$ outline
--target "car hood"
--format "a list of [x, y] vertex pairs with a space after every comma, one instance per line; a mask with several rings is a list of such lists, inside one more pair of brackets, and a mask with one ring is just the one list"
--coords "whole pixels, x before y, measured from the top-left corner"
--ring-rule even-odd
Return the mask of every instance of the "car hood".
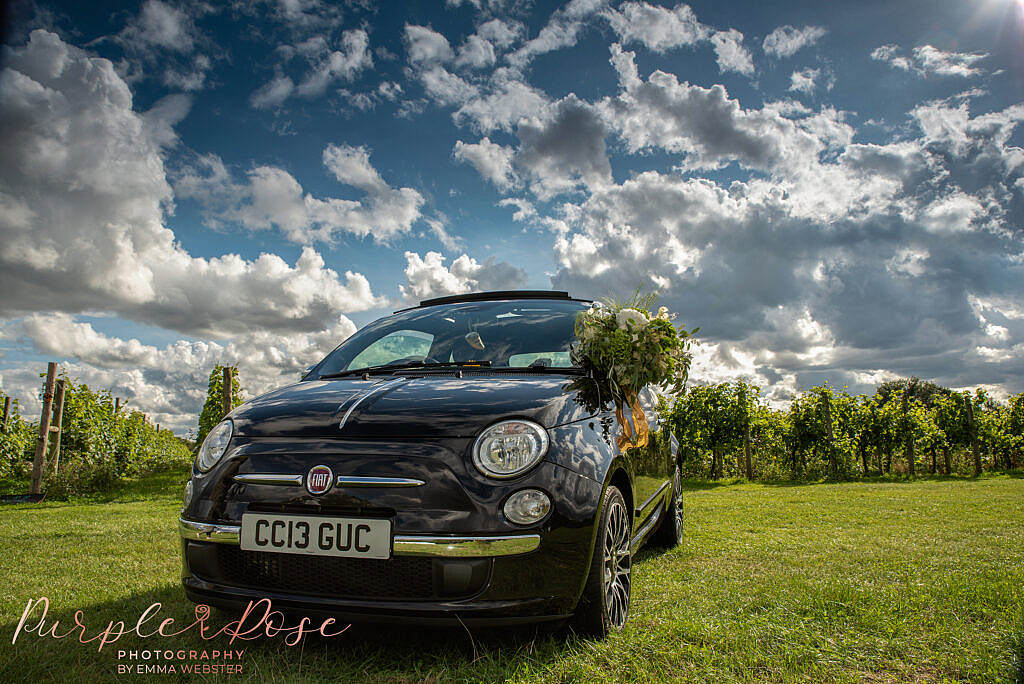
[[236, 435], [253, 438], [274, 437], [321, 438], [475, 436], [490, 423], [510, 417], [524, 417], [550, 427], [589, 417], [596, 412], [583, 406], [577, 387], [593, 382], [580, 376], [524, 374], [516, 375], [493, 373], [458, 376], [426, 374], [408, 377], [385, 377], [305, 381], [270, 392], [235, 409], [230, 416], [234, 421]]

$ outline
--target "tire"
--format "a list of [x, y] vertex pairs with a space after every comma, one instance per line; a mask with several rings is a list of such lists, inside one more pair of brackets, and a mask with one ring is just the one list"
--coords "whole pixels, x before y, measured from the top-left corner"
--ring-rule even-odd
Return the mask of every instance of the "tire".
[[663, 515], [663, 519], [658, 528], [652, 536], [652, 543], [665, 548], [673, 548], [682, 543], [684, 531], [684, 514], [681, 469], [676, 465], [673, 481], [672, 498], [668, 508]]
[[628, 619], [630, 605], [632, 556], [631, 551], [631, 519], [622, 494], [615, 486], [609, 486], [606, 491], [601, 509], [601, 516], [590, 569], [574, 620], [575, 631], [583, 636], [602, 638], [611, 631], [621, 629]]

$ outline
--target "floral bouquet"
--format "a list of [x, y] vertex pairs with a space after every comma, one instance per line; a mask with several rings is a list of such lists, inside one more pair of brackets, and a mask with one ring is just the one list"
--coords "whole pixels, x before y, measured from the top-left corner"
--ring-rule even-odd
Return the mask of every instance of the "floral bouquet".
[[[655, 314], [650, 311], [656, 300], [655, 294], [640, 295], [639, 291], [624, 303], [611, 300], [594, 304], [576, 319], [576, 333], [577, 341], [572, 350], [573, 363], [593, 369], [603, 392], [614, 398], [617, 418], [622, 430], [618, 441], [620, 449], [647, 445], [648, 437], [648, 423], [638, 399], [638, 393], [649, 384], [658, 385], [672, 392], [681, 392], [687, 377], [691, 359], [689, 351], [693, 333], [673, 326], [674, 316], [662, 305]], [[624, 414], [624, 404], [631, 408], [632, 421], [626, 421]]]

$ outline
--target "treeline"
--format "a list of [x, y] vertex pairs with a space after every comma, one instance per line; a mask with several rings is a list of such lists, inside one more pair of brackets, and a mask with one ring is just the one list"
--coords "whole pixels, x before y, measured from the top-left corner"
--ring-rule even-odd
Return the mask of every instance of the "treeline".
[[827, 384], [798, 395], [786, 410], [774, 409], [759, 397], [757, 387], [741, 382], [691, 387], [671, 405], [662, 405], [662, 412], [679, 443], [686, 476], [704, 478], [741, 477], [766, 480], [799, 479], [840, 479], [887, 474], [978, 474], [987, 469], [1010, 469], [1024, 467], [1024, 393], [1011, 397], [1006, 404], [993, 400], [982, 388], [971, 392], [958, 392], [914, 378], [882, 383], [873, 395], [851, 395], [844, 389], [837, 391]]
[[[61, 378], [65, 384], [63, 419], [60, 441], [59, 462], [54, 456], [52, 442], [49, 448], [44, 476], [44, 490], [48, 498], [65, 498], [69, 495], [109, 490], [123, 479], [188, 464], [191, 459], [192, 442], [175, 437], [170, 429], [160, 429], [142, 412], [123, 407], [119, 410], [109, 390], [93, 390], [83, 383], [75, 382], [62, 373]], [[22, 482], [31, 471], [38, 434], [38, 422], [27, 420], [14, 400], [6, 431], [0, 434], [0, 478], [9, 482]]]

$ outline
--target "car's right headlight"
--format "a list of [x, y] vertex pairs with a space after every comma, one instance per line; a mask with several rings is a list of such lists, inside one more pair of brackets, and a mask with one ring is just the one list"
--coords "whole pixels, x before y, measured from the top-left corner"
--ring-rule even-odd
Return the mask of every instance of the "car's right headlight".
[[226, 451], [233, 433], [233, 424], [231, 420], [224, 420], [216, 426], [209, 432], [200, 448], [196, 464], [200, 471], [205, 473], [214, 467]]
[[473, 461], [477, 468], [485, 475], [496, 478], [510, 478], [522, 474], [541, 460], [546, 453], [549, 445], [549, 440], [546, 430], [539, 424], [526, 420], [506, 420], [494, 424], [485, 429], [477, 438], [473, 447]]

